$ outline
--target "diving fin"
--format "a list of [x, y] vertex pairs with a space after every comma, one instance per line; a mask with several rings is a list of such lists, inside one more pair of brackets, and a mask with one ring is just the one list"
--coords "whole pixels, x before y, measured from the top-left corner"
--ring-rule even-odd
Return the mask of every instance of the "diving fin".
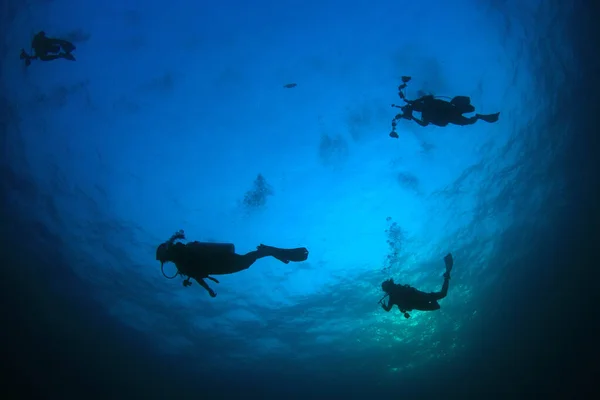
[[270, 246], [263, 245], [261, 244], [257, 249], [262, 252], [271, 256], [286, 264], [290, 262], [301, 262], [307, 260], [309, 251], [306, 248], [282, 249]]
[[477, 118], [489, 123], [494, 123], [498, 121], [499, 119], [500, 112], [493, 114], [481, 115], [483, 114], [477, 114]]

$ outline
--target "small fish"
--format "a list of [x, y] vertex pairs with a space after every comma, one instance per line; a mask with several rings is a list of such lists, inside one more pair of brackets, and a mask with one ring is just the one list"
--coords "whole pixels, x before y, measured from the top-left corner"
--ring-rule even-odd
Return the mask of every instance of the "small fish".
[[285, 88], [293, 88], [297, 86], [297, 84], [295, 83], [290, 83], [283, 86]]

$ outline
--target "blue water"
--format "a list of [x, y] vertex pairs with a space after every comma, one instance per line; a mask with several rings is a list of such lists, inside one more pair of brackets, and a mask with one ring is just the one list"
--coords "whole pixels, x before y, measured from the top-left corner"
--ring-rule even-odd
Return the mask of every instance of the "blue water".
[[[571, 286], [554, 285], [564, 277], [551, 265], [568, 259], [565, 243], [581, 232], [567, 228], [583, 205], [573, 191], [590, 183], [594, 168], [572, 152], [574, 137], [592, 126], [581, 121], [580, 86], [596, 61], [584, 58], [591, 39], [581, 34], [584, 2], [538, 1], [268, 1], [118, 1], [2, 0], [0, 28], [2, 34], [0, 107], [2, 196], [3, 307], [6, 324], [3, 352], [22, 394], [139, 398], [363, 398], [385, 394], [406, 398], [486, 398], [556, 391], [539, 383], [552, 381], [549, 339], [541, 333], [560, 323], [551, 310], [540, 314], [535, 304], [556, 305], [547, 297], [569, 299]], [[214, 300], [197, 284], [184, 289], [180, 279], [165, 280], [155, 257], [156, 247], [181, 228], [190, 240], [234, 243], [239, 254], [252, 250], [261, 243], [279, 247], [307, 247], [311, 253], [307, 262], [284, 264], [267, 257], [241, 273], [219, 277]], [[398, 122], [399, 140], [388, 137], [401, 76], [412, 76], [406, 95], [414, 99], [420, 91], [441, 96], [469, 95], [479, 113], [501, 112], [499, 123], [424, 128], [405, 120]], [[413, 312], [408, 320], [395, 310], [386, 314], [378, 305], [382, 281], [389, 278], [429, 291], [439, 290], [445, 253], [453, 252], [455, 263], [449, 294], [436, 312]], [[38, 30], [74, 42], [76, 61], [34, 62], [26, 68], [17, 56]], [[261, 175], [267, 190], [256, 205], [243, 201]]]

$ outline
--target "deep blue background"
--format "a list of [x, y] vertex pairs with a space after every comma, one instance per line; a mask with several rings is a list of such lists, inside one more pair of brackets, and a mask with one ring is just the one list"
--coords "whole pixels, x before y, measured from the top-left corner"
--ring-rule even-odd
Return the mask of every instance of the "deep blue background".
[[[598, 183], [598, 10], [589, 2], [458, 2], [382, 3], [376, 8], [366, 2], [222, 2], [217, 4], [125, 2], [72, 5], [63, 1], [4, 2], [0, 10], [2, 41], [0, 81], [2, 287], [2, 383], [19, 397], [39, 397], [250, 398], [357, 398], [386, 395], [407, 398], [528, 398], [540, 394], [572, 398], [592, 397], [597, 355], [596, 266], [592, 257], [599, 244]], [[154, 247], [178, 229], [185, 229], [190, 240], [232, 241], [242, 253], [262, 242], [282, 247], [307, 246], [311, 252], [308, 263], [284, 265], [263, 259], [248, 271], [221, 279], [215, 300], [195, 285], [184, 290], [179, 280], [165, 281], [154, 260]], [[442, 95], [468, 94], [483, 112], [503, 111], [499, 124], [421, 129], [402, 121], [396, 142], [387, 136], [400, 76], [411, 74], [410, 98], [420, 89]], [[455, 253], [456, 266], [448, 298], [437, 313], [414, 313], [410, 320], [378, 309], [379, 283], [390, 276], [432, 291], [440, 284], [445, 251]], [[75, 41], [77, 62], [35, 63], [26, 69], [18, 60], [19, 51], [38, 29]], [[260, 172], [274, 189], [264, 208], [248, 209], [241, 201]], [[400, 235], [390, 235], [391, 221], [401, 228]], [[400, 258], [385, 261], [396, 248]]]

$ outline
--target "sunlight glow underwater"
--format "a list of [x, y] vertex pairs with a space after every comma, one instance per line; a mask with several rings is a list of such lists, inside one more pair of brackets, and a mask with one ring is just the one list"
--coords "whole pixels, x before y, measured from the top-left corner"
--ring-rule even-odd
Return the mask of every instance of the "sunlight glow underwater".
[[[100, 300], [117, 319], [152, 336], [165, 353], [178, 354], [206, 347], [216, 349], [202, 359], [225, 367], [273, 359], [292, 359], [325, 369], [333, 362], [396, 349], [384, 362], [388, 371], [399, 373], [469, 348], [460, 328], [478, 319], [477, 294], [493, 283], [497, 272], [489, 269], [497, 241], [508, 228], [538, 208], [550, 182], [534, 181], [532, 167], [542, 170], [556, 149], [542, 147], [530, 125], [545, 116], [521, 110], [545, 110], [544, 65], [547, 53], [526, 53], [531, 41], [546, 34], [560, 10], [549, 12], [534, 2], [484, 7], [465, 0], [453, 3], [451, 12], [462, 17], [446, 19], [447, 3], [426, 1], [400, 7], [392, 1], [376, 9], [365, 6], [341, 10], [327, 2], [302, 14], [302, 23], [283, 24], [290, 11], [277, 4], [270, 15], [237, 16], [215, 22], [223, 10], [202, 10], [203, 25], [192, 18], [196, 5], [166, 10], [151, 5], [141, 12], [119, 3], [68, 4], [62, 0], [34, 11], [19, 35], [24, 44], [44, 12], [57, 15], [68, 6], [70, 16], [93, 15], [85, 35], [79, 35], [77, 62], [34, 64], [10, 88], [22, 108], [30, 111], [11, 139], [17, 149], [6, 159], [12, 170], [30, 178], [36, 201], [24, 191], [13, 194], [23, 213], [62, 239], [73, 270], [96, 289], [89, 295]], [[221, 278], [213, 300], [196, 284], [184, 289], [179, 280], [165, 281], [154, 258], [154, 248], [178, 229], [184, 229], [189, 240], [231, 242], [241, 254], [263, 243], [280, 247], [306, 247], [311, 251], [307, 263], [284, 265], [273, 259], [262, 259], [247, 271]], [[446, 96], [467, 95], [481, 112], [502, 112], [500, 123], [425, 129], [403, 120], [397, 141], [388, 137], [400, 75], [413, 76], [407, 94], [413, 99], [419, 90]], [[408, 320], [395, 310], [387, 314], [379, 308], [380, 283], [389, 277], [432, 292], [441, 285], [445, 252], [455, 254], [455, 268], [448, 295], [438, 312], [414, 312]], [[248, 207], [243, 200], [260, 173], [269, 189], [263, 205]], [[416, 17], [402, 19], [402, 32], [420, 32], [419, 36], [398, 35], [394, 18], [399, 12]], [[538, 197], [525, 200], [517, 198], [522, 187], [537, 187]], [[77, 31], [78, 26], [47, 24], [56, 35]], [[363, 35], [346, 40], [356, 25], [366, 27]], [[334, 14], [339, 25], [333, 31], [326, 22]], [[359, 363], [347, 362], [347, 369], [360, 368]], [[565, 77], [554, 76], [554, 85], [560, 85]], [[166, 29], [176, 19], [180, 29]], [[298, 87], [282, 87], [296, 81]]]

